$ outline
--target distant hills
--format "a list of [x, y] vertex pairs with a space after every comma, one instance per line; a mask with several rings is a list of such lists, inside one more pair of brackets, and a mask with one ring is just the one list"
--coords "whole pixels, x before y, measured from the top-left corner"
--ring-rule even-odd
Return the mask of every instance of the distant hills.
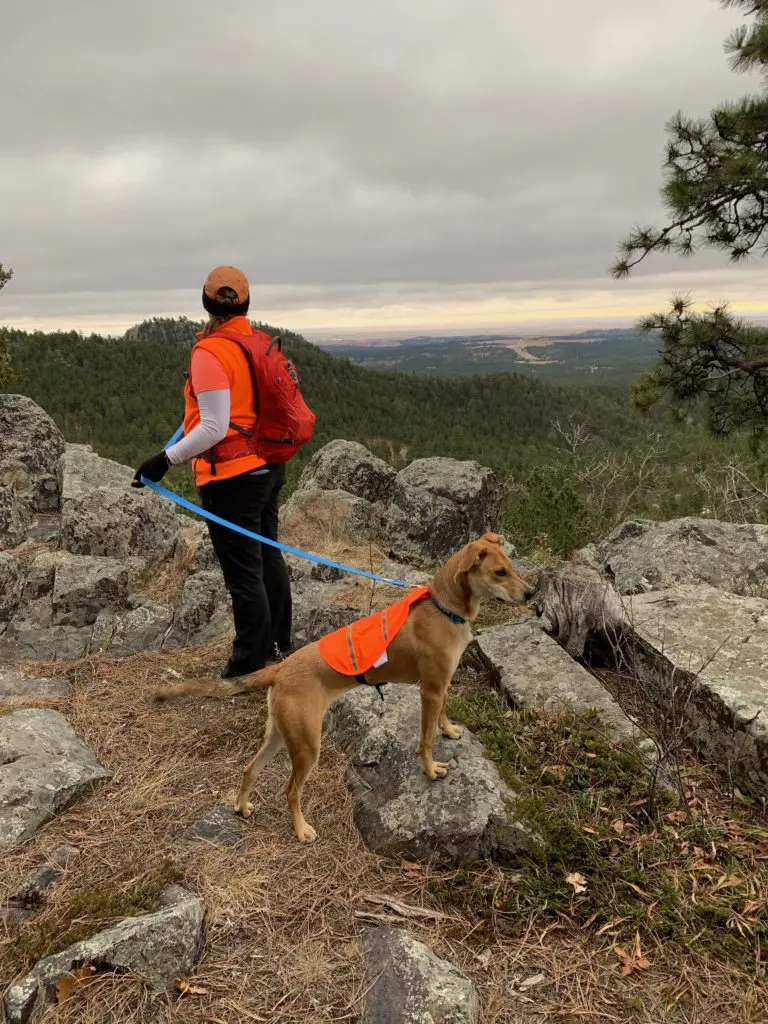
[[391, 342], [320, 344], [326, 351], [369, 369], [383, 369], [421, 375], [445, 377], [504, 372], [517, 372], [560, 383], [581, 383], [591, 381], [606, 383], [625, 383], [649, 366], [656, 359], [658, 346], [655, 337], [643, 335], [634, 329], [600, 329], [556, 336], [526, 336], [487, 334], [456, 336], [416, 336]]

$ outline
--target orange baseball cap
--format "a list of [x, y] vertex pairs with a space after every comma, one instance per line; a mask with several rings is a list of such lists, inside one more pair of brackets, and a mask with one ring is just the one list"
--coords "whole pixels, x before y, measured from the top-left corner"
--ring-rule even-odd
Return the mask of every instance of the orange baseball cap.
[[249, 283], [247, 277], [235, 267], [227, 265], [223, 265], [215, 268], [211, 271], [206, 280], [203, 289], [205, 294], [212, 300], [217, 301], [219, 297], [219, 291], [223, 288], [233, 289], [237, 297], [237, 303], [241, 304], [247, 301], [249, 297]]

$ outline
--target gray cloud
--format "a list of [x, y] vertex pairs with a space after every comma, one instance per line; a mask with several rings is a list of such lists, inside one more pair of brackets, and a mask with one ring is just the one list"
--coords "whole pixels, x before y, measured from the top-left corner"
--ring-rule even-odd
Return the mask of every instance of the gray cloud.
[[[648, 0], [633, 6], [610, 0], [543, 0], [534, 7], [497, 0], [373, 0], [365, 5], [348, 0], [233, 0], [225, 5], [164, 0], [116, 6], [88, 0], [10, 0], [3, 12], [0, 70], [6, 101], [0, 157], [0, 256], [18, 275], [0, 305], [0, 317], [106, 316], [110, 303], [120, 317], [164, 311], [175, 301], [190, 304], [210, 264], [239, 262], [253, 278], [267, 303], [347, 310], [429, 293], [436, 308], [469, 287], [479, 303], [506, 287], [513, 297], [527, 281], [534, 292], [611, 286], [604, 274], [617, 240], [633, 222], [657, 218], [664, 121], [678, 107], [702, 113], [721, 100], [747, 92], [751, 83], [729, 73], [721, 42], [737, 19], [710, 0]], [[692, 280], [691, 270], [670, 261], [656, 261], [651, 271], [676, 270], [669, 282]], [[695, 267], [722, 266], [723, 260], [703, 258]], [[723, 286], [739, 271], [725, 270]]]

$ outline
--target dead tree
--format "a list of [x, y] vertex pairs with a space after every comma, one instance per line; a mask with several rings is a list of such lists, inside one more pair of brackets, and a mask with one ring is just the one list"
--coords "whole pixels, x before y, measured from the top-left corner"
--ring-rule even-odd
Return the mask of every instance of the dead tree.
[[627, 623], [622, 600], [614, 585], [612, 574], [586, 561], [574, 560], [541, 570], [535, 593], [530, 602], [540, 619], [542, 628], [562, 645], [571, 657], [582, 658], [590, 635], [607, 639], [612, 646], [616, 645]]

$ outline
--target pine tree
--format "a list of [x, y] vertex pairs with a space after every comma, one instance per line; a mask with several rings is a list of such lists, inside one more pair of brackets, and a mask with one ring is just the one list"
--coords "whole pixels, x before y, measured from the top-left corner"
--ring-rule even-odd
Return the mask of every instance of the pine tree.
[[[10, 383], [12, 375], [11, 348], [9, 337], [0, 331], [0, 390], [5, 390]], [[11, 280], [13, 273], [10, 268], [6, 269], [0, 263], [0, 291]]]
[[[669, 122], [662, 197], [669, 216], [666, 226], [635, 227], [621, 244], [612, 272], [617, 279], [625, 277], [653, 252], [674, 252], [687, 257], [702, 247], [725, 251], [733, 263], [768, 253], [768, 91], [714, 108], [707, 117], [698, 119], [679, 112]], [[658, 332], [662, 347], [661, 360], [638, 380], [632, 392], [636, 406], [644, 411], [666, 395], [679, 415], [686, 415], [695, 403], [703, 403], [711, 433], [720, 436], [746, 429], [757, 442], [764, 436], [768, 413], [768, 334], [739, 320], [721, 305], [703, 314], [692, 314], [690, 300], [676, 297], [669, 312], [652, 315], [641, 326], [645, 332]], [[755, 21], [734, 31], [725, 44], [733, 70], [739, 72], [758, 68], [768, 74], [768, 0], [719, 0], [724, 7], [738, 8]]]

